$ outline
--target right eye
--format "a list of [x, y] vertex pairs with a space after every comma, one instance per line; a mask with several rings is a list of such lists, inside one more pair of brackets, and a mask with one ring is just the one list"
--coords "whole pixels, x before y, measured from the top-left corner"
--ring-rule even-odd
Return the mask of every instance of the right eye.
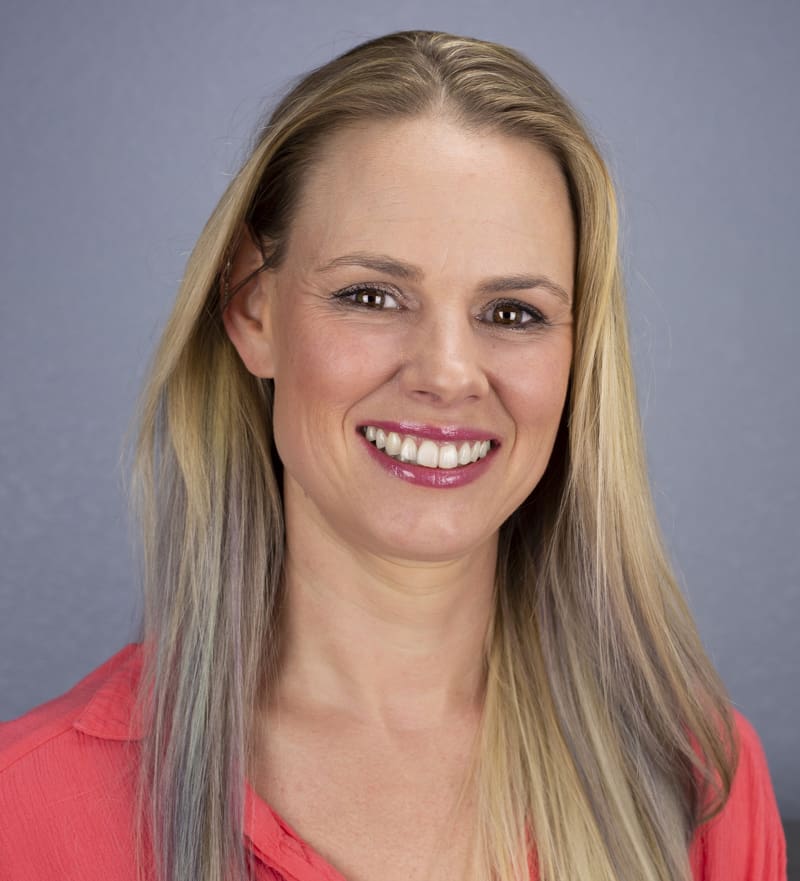
[[[386, 309], [400, 309], [399, 305], [393, 294], [381, 287], [371, 284], [360, 284], [348, 288], [333, 295], [335, 299], [350, 303], [358, 307], [380, 311]], [[387, 300], [395, 304], [387, 306]]]

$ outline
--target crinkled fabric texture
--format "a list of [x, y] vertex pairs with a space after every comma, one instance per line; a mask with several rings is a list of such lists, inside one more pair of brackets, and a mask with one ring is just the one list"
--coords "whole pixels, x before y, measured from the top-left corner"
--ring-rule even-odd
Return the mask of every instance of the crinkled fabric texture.
[[[129, 644], [63, 695], [36, 708], [16, 720], [0, 724], [0, 880], [5, 881], [135, 881], [133, 828], [134, 785], [142, 726], [134, 711], [134, 697], [142, 661], [141, 644]], [[756, 731], [742, 714], [734, 710], [741, 743], [741, 757], [730, 799], [721, 813], [698, 830], [690, 850], [694, 881], [787, 881], [786, 844], [766, 759]], [[347, 881], [247, 785], [244, 839], [256, 881]]]

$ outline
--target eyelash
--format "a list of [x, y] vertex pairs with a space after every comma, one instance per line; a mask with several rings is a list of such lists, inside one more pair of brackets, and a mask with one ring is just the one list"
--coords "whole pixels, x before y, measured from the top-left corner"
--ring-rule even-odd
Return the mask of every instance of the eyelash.
[[[549, 323], [547, 319], [534, 307], [516, 300], [503, 298], [496, 300], [486, 306], [484, 313], [502, 306], [518, 312], [524, 312], [531, 316], [529, 321], [515, 325], [494, 324], [493, 326], [498, 328], [524, 332], [537, 329]], [[333, 299], [346, 303], [356, 308], [365, 310], [384, 311], [382, 307], [367, 305], [347, 298], [358, 294], [363, 291], [375, 292], [398, 299], [397, 295], [392, 291], [377, 284], [363, 283], [351, 286], [332, 295]]]

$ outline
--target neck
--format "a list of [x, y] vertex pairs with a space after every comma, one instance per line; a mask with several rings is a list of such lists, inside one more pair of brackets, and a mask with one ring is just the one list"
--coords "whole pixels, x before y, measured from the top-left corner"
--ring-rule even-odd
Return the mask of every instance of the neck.
[[366, 723], [389, 730], [431, 728], [450, 724], [454, 718], [473, 717], [482, 703], [484, 684], [484, 645], [492, 609], [497, 543], [496, 535], [461, 558], [444, 562], [426, 563], [381, 557], [346, 543], [318, 518], [292, 518], [292, 506], [287, 504], [287, 544], [284, 604], [281, 620], [281, 658], [275, 699], [284, 704], [309, 706], [347, 713]]

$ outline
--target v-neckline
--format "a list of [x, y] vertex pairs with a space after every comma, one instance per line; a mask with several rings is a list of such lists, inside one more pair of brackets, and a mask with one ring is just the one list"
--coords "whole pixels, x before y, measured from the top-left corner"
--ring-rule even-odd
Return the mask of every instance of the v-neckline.
[[348, 881], [345, 877], [324, 858], [276, 811], [257, 793], [247, 779], [245, 785], [245, 800], [244, 833], [256, 855], [266, 864], [286, 876], [287, 881]]

